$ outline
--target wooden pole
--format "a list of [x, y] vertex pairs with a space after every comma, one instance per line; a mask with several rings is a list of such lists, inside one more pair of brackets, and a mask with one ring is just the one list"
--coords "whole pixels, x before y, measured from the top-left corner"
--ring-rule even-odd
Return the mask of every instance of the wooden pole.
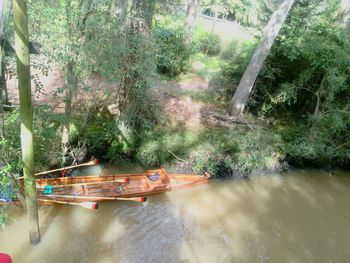
[[39, 199], [39, 201], [49, 203], [63, 204], [70, 205], [74, 205], [89, 209], [98, 209], [98, 203], [94, 202], [78, 202], [62, 201], [46, 199]]
[[97, 160], [93, 160], [91, 161], [86, 163], [70, 166], [56, 169], [42, 172], [36, 173], [35, 176], [43, 175], [59, 171], [62, 171], [71, 169], [80, 167], [89, 166], [95, 165], [99, 163], [98, 162]]
[[71, 195], [66, 195], [51, 194], [47, 195], [41, 195], [46, 198], [50, 197], [53, 198], [71, 198], [75, 201], [81, 199], [87, 199], [103, 201], [104, 200], [112, 200], [127, 201], [144, 202], [148, 199], [145, 197], [117, 197], [99, 196], [85, 196], [75, 195], [77, 196]]
[[[127, 183], [129, 182], [129, 178], [118, 178], [120, 179], [110, 180], [103, 181], [89, 182], [85, 182], [77, 183], [65, 184], [55, 185], [51, 185], [54, 188], [64, 187], [75, 186], [79, 186], [92, 185], [96, 184], [96, 185], [100, 184], [113, 183]], [[46, 187], [44, 186], [39, 186], [41, 187], [37, 187], [37, 189], [43, 189]], [[47, 185], [50, 185], [49, 182]]]
[[29, 223], [29, 235], [31, 244], [36, 244], [40, 242], [40, 236], [37, 199], [34, 171], [33, 135], [33, 115], [31, 91], [30, 74], [29, 41], [27, 7], [26, 0], [13, 0], [13, 10], [15, 33], [15, 43], [17, 67], [18, 84], [20, 103], [21, 127], [21, 140], [24, 181], [24, 185], [26, 196], [27, 215]]

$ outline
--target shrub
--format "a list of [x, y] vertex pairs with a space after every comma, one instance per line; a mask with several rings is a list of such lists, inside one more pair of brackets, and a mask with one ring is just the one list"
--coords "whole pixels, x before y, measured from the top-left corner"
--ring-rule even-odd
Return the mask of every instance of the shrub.
[[228, 101], [226, 100], [231, 99], [240, 80], [248, 64], [255, 47], [255, 42], [251, 41], [232, 41], [221, 54], [221, 58], [223, 62], [221, 68], [220, 72], [214, 76], [210, 82], [210, 87], [215, 93], [219, 100]]
[[157, 49], [156, 60], [156, 65], [158, 73], [173, 77], [185, 72], [188, 70], [189, 60], [190, 56], [192, 52], [191, 44], [186, 44], [186, 36], [185, 32], [182, 28], [174, 27], [169, 27], [162, 25], [155, 25], [152, 31], [152, 36], [155, 43]]
[[200, 29], [199, 29], [195, 32], [194, 36], [194, 40], [198, 49], [198, 50], [207, 55], [214, 56], [214, 55], [218, 55], [221, 51], [221, 40], [220, 36], [214, 33], [205, 31]]

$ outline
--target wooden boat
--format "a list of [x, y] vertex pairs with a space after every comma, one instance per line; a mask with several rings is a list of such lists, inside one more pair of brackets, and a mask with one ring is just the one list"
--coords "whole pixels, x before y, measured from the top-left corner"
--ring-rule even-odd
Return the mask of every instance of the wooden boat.
[[[154, 170], [149, 170], [142, 174], [115, 174], [103, 176], [84, 176], [68, 177], [50, 178], [36, 179], [37, 196], [41, 204], [59, 203], [76, 204], [80, 204], [88, 202], [97, 202], [113, 200], [117, 200], [144, 201], [144, 197], [169, 191], [173, 189], [195, 186], [208, 183], [209, 174], [199, 175], [177, 174], [169, 174], [164, 168]], [[18, 180], [21, 189], [25, 186], [22, 178]]]

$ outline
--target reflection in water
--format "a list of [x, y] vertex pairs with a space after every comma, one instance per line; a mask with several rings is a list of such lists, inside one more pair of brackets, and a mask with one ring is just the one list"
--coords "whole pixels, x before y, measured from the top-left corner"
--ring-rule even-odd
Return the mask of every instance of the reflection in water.
[[42, 241], [39, 245], [33, 247], [29, 246], [25, 215], [21, 209], [10, 209], [10, 224], [0, 234], [0, 251], [11, 254], [16, 262], [197, 262], [346, 262], [350, 257], [350, 211], [348, 207], [350, 199], [350, 179], [349, 174], [339, 172], [334, 176], [329, 176], [318, 171], [306, 170], [297, 170], [284, 177], [276, 176], [257, 177], [247, 181], [212, 181], [210, 184], [151, 197], [146, 204], [126, 202], [103, 202], [98, 210], [88, 210], [72, 206], [47, 206], [40, 209]]

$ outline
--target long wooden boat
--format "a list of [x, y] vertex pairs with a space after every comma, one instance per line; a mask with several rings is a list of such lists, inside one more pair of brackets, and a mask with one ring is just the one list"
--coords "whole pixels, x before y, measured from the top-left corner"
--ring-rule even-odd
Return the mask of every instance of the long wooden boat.
[[[209, 178], [209, 174], [200, 175], [178, 174], [169, 174], [164, 168], [154, 170], [149, 170], [142, 174], [114, 174], [102, 176], [86, 176], [66, 177], [52, 178], [36, 179], [37, 196], [41, 204], [62, 203], [73, 204], [87, 202], [97, 202], [113, 200], [130, 200], [132, 201], [144, 199], [134, 199], [140, 197], [144, 197], [169, 191], [173, 189], [195, 186], [208, 183]], [[20, 189], [24, 187], [23, 179], [19, 179], [19, 183]]]

